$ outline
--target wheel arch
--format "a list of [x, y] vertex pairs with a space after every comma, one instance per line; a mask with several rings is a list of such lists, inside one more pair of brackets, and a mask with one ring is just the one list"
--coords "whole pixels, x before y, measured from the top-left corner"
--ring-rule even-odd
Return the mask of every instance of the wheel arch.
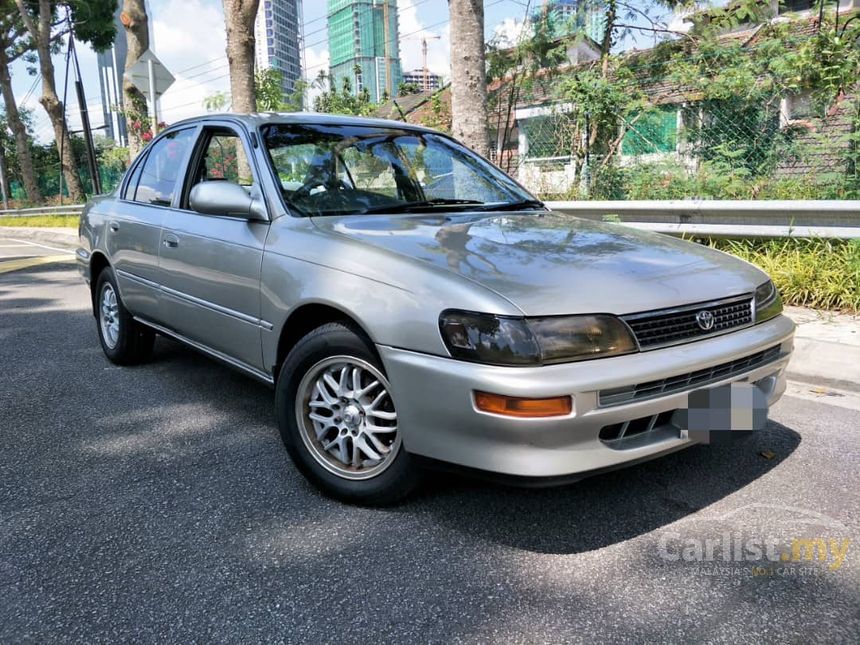
[[365, 327], [354, 315], [332, 304], [323, 302], [309, 302], [296, 307], [288, 316], [282, 325], [279, 333], [275, 361], [273, 368], [273, 377], [277, 380], [281, 366], [289, 353], [302, 337], [317, 328], [328, 323], [341, 322], [353, 328], [368, 340], [372, 352], [379, 357], [372, 339]]
[[97, 315], [96, 302], [96, 289], [99, 277], [102, 271], [111, 265], [106, 255], [99, 251], [94, 251], [90, 258], [90, 284], [91, 300], [93, 315]]

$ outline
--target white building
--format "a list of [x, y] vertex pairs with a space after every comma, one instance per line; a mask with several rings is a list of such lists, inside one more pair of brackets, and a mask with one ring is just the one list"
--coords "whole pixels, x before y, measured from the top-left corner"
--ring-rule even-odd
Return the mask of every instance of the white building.
[[437, 74], [428, 71], [427, 78], [427, 86], [425, 89], [424, 69], [416, 69], [414, 70], [403, 72], [403, 83], [416, 85], [423, 91], [427, 90], [432, 91], [438, 90], [441, 86], [441, 77]]

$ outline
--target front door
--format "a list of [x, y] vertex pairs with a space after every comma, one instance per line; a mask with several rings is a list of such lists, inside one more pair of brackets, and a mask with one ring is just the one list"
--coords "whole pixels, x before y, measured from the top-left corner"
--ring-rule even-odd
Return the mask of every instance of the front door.
[[187, 196], [195, 184], [204, 181], [231, 181], [241, 185], [252, 194], [260, 190], [249, 149], [238, 131], [231, 124], [204, 126], [191, 160], [179, 209], [170, 212], [163, 218], [159, 262], [162, 299], [166, 325], [187, 339], [227, 359], [253, 371], [262, 371], [260, 275], [264, 245], [269, 228], [268, 223], [191, 211]]

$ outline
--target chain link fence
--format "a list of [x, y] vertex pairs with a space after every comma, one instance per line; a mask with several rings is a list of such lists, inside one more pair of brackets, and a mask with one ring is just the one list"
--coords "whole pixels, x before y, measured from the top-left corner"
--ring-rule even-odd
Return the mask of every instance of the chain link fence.
[[847, 100], [824, 114], [812, 114], [801, 96], [755, 105], [741, 99], [652, 105], [630, 119], [620, 116], [617, 139], [589, 149], [589, 130], [579, 115], [566, 112], [562, 107], [548, 106], [517, 119], [510, 129], [507, 145], [494, 147], [490, 155], [497, 164], [541, 197], [561, 199], [678, 199], [701, 198], [742, 199], [853, 199], [860, 197], [860, 177], [858, 173], [858, 152], [860, 113], [857, 104]]

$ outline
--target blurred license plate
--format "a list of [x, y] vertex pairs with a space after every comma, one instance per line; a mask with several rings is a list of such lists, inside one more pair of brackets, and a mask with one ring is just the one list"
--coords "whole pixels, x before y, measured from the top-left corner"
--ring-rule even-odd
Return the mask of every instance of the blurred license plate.
[[697, 390], [689, 392], [687, 408], [676, 412], [675, 424], [681, 429], [681, 436], [709, 443], [722, 439], [731, 439], [733, 434], [740, 433], [744, 434], [763, 429], [767, 422], [768, 407], [765, 393], [753, 384], [745, 382], [737, 382], [717, 387]]

